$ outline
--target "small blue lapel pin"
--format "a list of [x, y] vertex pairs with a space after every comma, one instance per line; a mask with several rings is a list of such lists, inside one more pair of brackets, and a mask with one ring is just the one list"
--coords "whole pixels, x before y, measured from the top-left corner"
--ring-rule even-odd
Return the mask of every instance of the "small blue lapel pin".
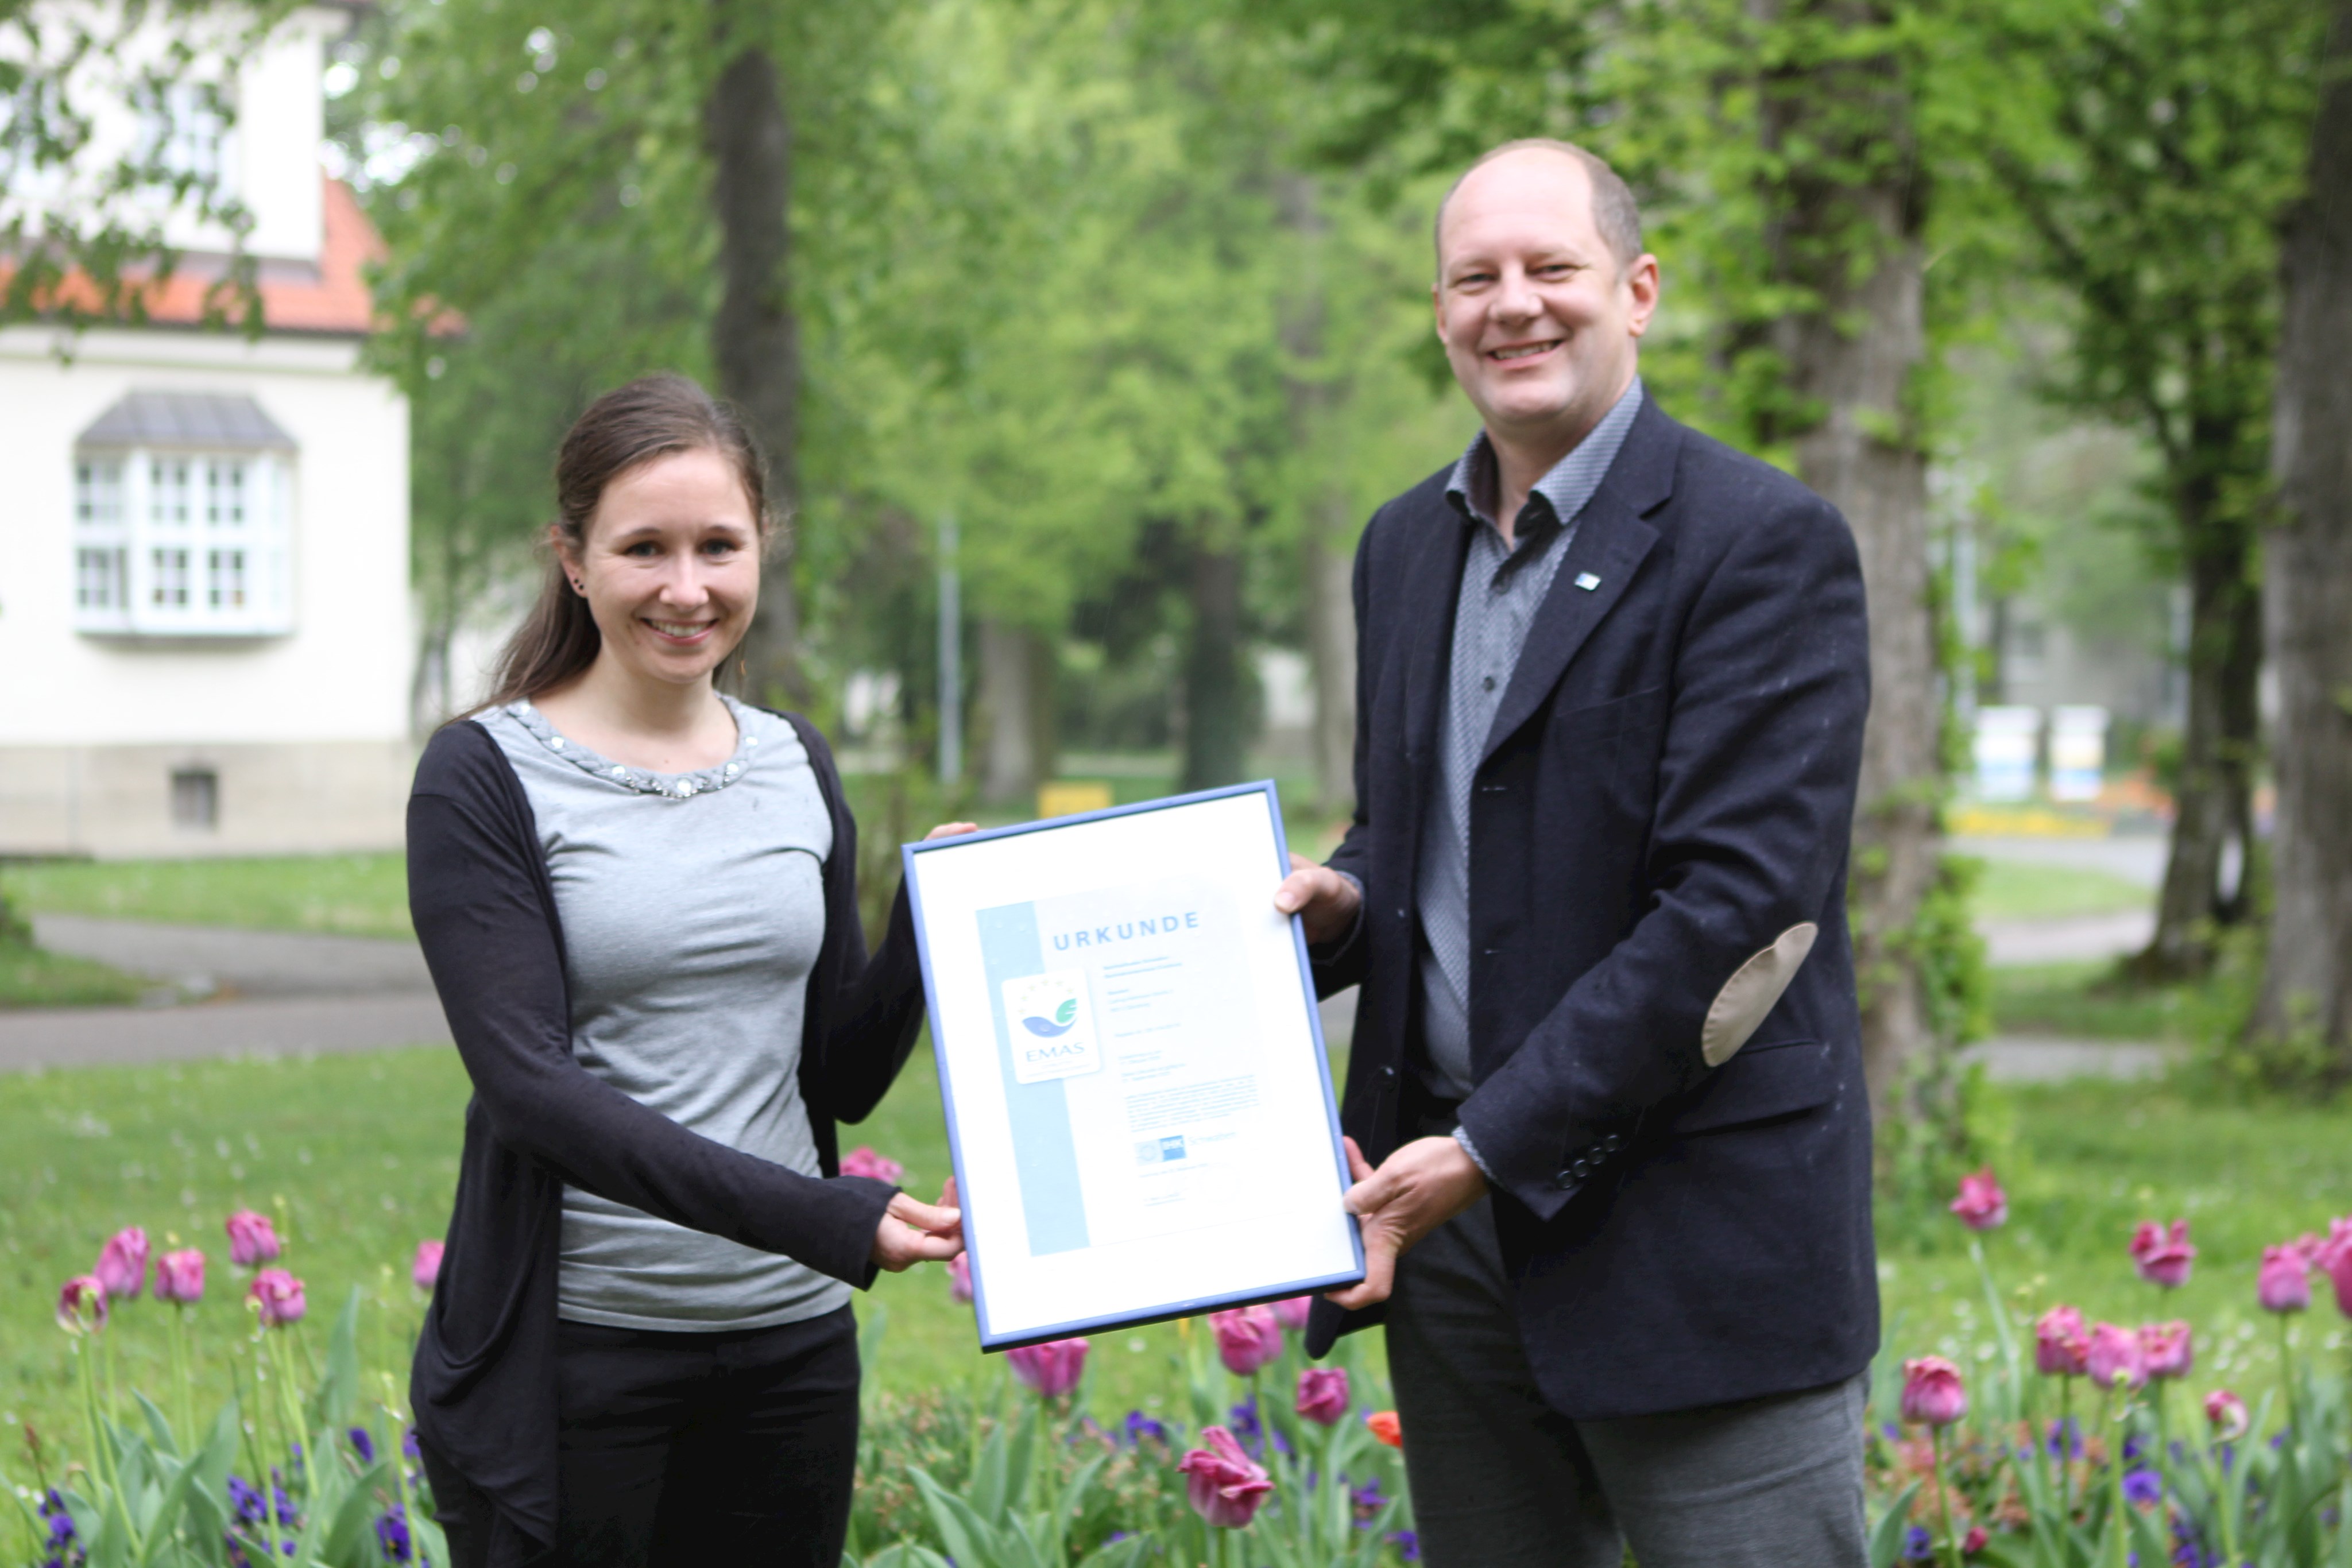
[[1580, 590], [1590, 591], [1597, 589], [1602, 580], [1591, 572], [1581, 572], [1574, 580], [1575, 586]]

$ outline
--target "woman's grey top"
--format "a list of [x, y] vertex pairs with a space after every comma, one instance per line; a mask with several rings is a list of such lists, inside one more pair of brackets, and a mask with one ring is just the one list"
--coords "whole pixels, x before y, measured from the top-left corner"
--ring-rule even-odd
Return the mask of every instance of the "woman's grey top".
[[[824, 934], [821, 865], [833, 849], [830, 821], [804, 749], [786, 721], [728, 699], [739, 732], [735, 753], [719, 767], [670, 776], [614, 763], [561, 735], [527, 702], [478, 715], [515, 768], [533, 810], [563, 930], [573, 1051], [583, 1067], [631, 1097], [701, 1135], [814, 1177], [821, 1167], [797, 1082], [805, 986]], [[847, 1303], [850, 1288], [788, 1259], [676, 1225], [567, 1184], [563, 1197], [558, 1309], [563, 1319], [610, 1326], [675, 1331], [757, 1329], [818, 1316]]]

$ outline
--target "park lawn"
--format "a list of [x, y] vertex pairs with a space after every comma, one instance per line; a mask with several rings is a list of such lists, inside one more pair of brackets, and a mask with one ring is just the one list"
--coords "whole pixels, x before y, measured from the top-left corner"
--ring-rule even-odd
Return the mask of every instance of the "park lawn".
[[2178, 1043], [2198, 1038], [2227, 1003], [2216, 987], [2126, 988], [2113, 984], [2114, 963], [2095, 960], [1993, 967], [1989, 971], [1990, 1010], [1996, 1033]]
[[146, 982], [97, 962], [47, 952], [0, 936], [0, 1009], [135, 1003], [149, 988]]
[[1979, 857], [1980, 871], [1976, 890], [1975, 913], [1979, 919], [2005, 921], [2066, 918], [2125, 913], [2154, 906], [2156, 892], [2125, 877], [2095, 869]]
[[[454, 1180], [466, 1082], [454, 1052], [424, 1048], [360, 1054], [51, 1071], [7, 1078], [0, 1117], [0, 1420], [31, 1420], [55, 1441], [79, 1447], [64, 1340], [51, 1321], [58, 1285], [89, 1266], [113, 1228], [142, 1223], [158, 1245], [200, 1244], [213, 1261], [207, 1297], [193, 1312], [206, 1396], [228, 1391], [227, 1353], [247, 1331], [239, 1281], [226, 1266], [221, 1218], [238, 1205], [275, 1213], [292, 1241], [284, 1263], [310, 1282], [313, 1343], [355, 1283], [367, 1294], [362, 1350], [371, 1370], [399, 1370], [421, 1312], [406, 1272], [415, 1241], [441, 1232]], [[2116, 1321], [2185, 1316], [2200, 1333], [2199, 1390], [2226, 1381], [2252, 1396], [2272, 1382], [2277, 1350], [2252, 1292], [2261, 1249], [2352, 1209], [2352, 1145], [2334, 1107], [2294, 1103], [2232, 1104], [2168, 1088], [2091, 1083], [1989, 1092], [1999, 1168], [2011, 1194], [2011, 1223], [1987, 1239], [1992, 1267], [2021, 1315], [2063, 1300]], [[1939, 1351], [1971, 1367], [1992, 1343], [1965, 1235], [1937, 1201], [1906, 1212], [1881, 1206], [1881, 1271], [1889, 1352], [1905, 1356]], [[889, 1314], [875, 1375], [883, 1389], [915, 1390], [1000, 1375], [976, 1350], [969, 1311], [950, 1303], [943, 1273], [934, 1270], [884, 1278], [858, 1309]], [[1184, 1328], [1162, 1325], [1097, 1336], [1087, 1396], [1098, 1416], [1181, 1403], [1171, 1363]], [[949, 1169], [929, 1055], [921, 1051], [873, 1121], [844, 1134], [905, 1163], [909, 1190], [934, 1195]], [[2138, 1219], [2189, 1217], [2200, 1254], [2191, 1283], [2168, 1297], [2136, 1280], [2123, 1248]], [[166, 1341], [158, 1307], [144, 1301], [123, 1305], [108, 1334], [126, 1385], [166, 1388]], [[2322, 1300], [2297, 1329], [2304, 1344], [2339, 1351], [2346, 1325]], [[13, 1443], [0, 1467], [22, 1469]]]
[[105, 862], [47, 862], [11, 866], [0, 873], [0, 887], [21, 914], [65, 914], [159, 922], [390, 937], [409, 936], [404, 857], [397, 852], [369, 854]]

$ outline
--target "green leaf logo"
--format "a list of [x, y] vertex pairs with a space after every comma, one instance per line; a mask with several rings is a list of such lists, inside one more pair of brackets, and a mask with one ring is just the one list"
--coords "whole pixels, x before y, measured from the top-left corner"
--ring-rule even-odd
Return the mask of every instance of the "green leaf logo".
[[1077, 1008], [1077, 999], [1074, 997], [1066, 999], [1056, 1010], [1055, 1016], [1055, 1021], [1066, 1027], [1074, 1020]]

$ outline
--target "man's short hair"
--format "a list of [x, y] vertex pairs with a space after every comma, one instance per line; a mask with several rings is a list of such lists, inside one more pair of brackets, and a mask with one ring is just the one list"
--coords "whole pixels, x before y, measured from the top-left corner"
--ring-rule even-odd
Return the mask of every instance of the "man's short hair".
[[1442, 269], [1442, 228], [1445, 210], [1462, 184], [1479, 169], [1503, 156], [1524, 150], [1539, 149], [1568, 155], [1580, 164], [1588, 175], [1596, 229], [1622, 270], [1643, 254], [1639, 207], [1631, 189], [1604, 159], [1576, 144], [1552, 137], [1520, 138], [1499, 144], [1481, 155], [1458, 176], [1439, 204], [1433, 226], [1433, 245]]

